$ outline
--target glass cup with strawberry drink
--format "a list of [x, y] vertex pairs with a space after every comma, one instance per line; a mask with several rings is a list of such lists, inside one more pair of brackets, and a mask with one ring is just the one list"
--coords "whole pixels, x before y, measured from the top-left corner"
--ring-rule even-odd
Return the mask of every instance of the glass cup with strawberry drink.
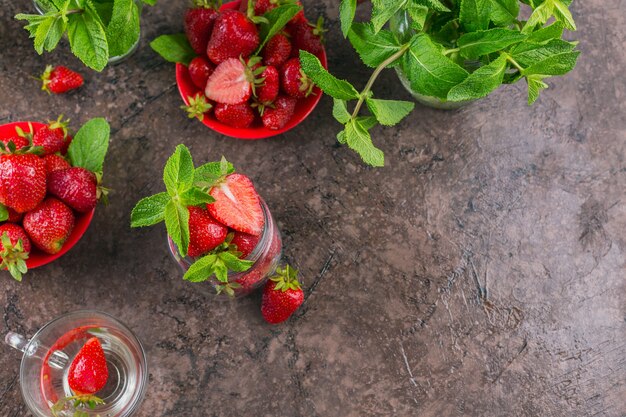
[[184, 279], [205, 288], [210, 292], [238, 296], [244, 295], [261, 286], [276, 268], [281, 257], [282, 241], [276, 224], [265, 202], [261, 199], [249, 177], [235, 171], [234, 166], [223, 158], [218, 162], [211, 162], [195, 168], [188, 149], [183, 145], [179, 145], [166, 164], [163, 177], [167, 191], [142, 199], [133, 210], [131, 216], [131, 227], [140, 227], [152, 225], [165, 221], [168, 235], [168, 246], [175, 259], [184, 270]]
[[23, 352], [20, 370], [20, 381], [23, 398], [31, 413], [37, 417], [94, 416], [124, 417], [132, 415], [138, 408], [144, 396], [148, 380], [147, 363], [143, 347], [132, 331], [108, 314], [95, 311], [78, 311], [63, 315], [42, 327], [30, 340], [16, 333], [8, 333], [5, 338], [6, 344]]

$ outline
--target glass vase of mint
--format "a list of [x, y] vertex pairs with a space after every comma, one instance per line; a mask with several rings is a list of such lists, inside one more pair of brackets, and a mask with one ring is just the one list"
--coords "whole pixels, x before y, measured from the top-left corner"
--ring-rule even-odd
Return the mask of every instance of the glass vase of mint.
[[218, 162], [210, 162], [195, 168], [189, 150], [183, 145], [179, 145], [166, 164], [163, 177], [167, 191], [140, 200], [131, 213], [131, 227], [143, 227], [165, 222], [167, 231], [167, 244], [170, 252], [183, 271], [183, 279], [193, 283], [213, 294], [223, 294], [233, 298], [246, 295], [263, 285], [279, 264], [282, 248], [280, 233], [266, 204], [257, 193], [251, 180], [243, 174], [236, 173], [233, 165], [223, 158]]
[[144, 4], [155, 5], [155, 0], [33, 0], [35, 7], [40, 14], [19, 14], [14, 18], [28, 22], [25, 28], [33, 39], [35, 49], [40, 56], [45, 51], [50, 52], [56, 48], [62, 37], [66, 34], [73, 54], [88, 67], [101, 72], [107, 65], [121, 62], [132, 54], [137, 49], [140, 39], [140, 16]]
[[428, 106], [446, 109], [456, 108], [486, 96], [504, 84], [511, 84], [524, 80], [528, 87], [528, 103], [532, 104], [538, 99], [540, 91], [548, 87], [544, 80], [550, 77], [563, 75], [574, 69], [580, 52], [576, 50], [577, 42], [570, 42], [563, 39], [564, 30], [576, 31], [576, 26], [570, 10], [571, 0], [372, 0], [372, 13], [368, 22], [354, 22], [357, 2], [353, 0], [342, 0], [340, 7], [341, 28], [365, 65], [374, 69], [361, 91], [347, 81], [338, 79], [323, 69], [317, 59], [304, 51], [300, 51], [303, 70], [324, 92], [334, 98], [333, 117], [345, 127], [337, 136], [338, 141], [356, 151], [367, 164], [374, 166], [384, 166], [384, 153], [373, 144], [370, 130], [377, 125], [394, 126], [412, 112], [415, 104], [407, 101], [379, 98], [374, 91], [375, 82], [382, 71], [389, 68], [396, 69], [401, 82], [417, 101]]

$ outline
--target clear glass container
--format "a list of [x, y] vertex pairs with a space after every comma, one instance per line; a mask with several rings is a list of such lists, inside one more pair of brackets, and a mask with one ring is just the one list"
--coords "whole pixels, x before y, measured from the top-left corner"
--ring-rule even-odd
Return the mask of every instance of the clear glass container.
[[[61, 399], [75, 395], [69, 387], [68, 378], [69, 369], [73, 358], [88, 339], [96, 336], [102, 345], [106, 357], [109, 377], [105, 388], [94, 394], [106, 402], [91, 409], [82, 409], [88, 416], [129, 417], [137, 411], [144, 397], [148, 379], [147, 361], [143, 347], [133, 332], [113, 317], [105, 313], [87, 310], [65, 314], [53, 320], [44, 326], [29, 340], [21, 335], [10, 332], [5, 337], [6, 344], [23, 352], [20, 370], [20, 383], [24, 402], [35, 417], [52, 417], [51, 407]], [[63, 416], [73, 416], [73, 410], [69, 409], [57, 414]]]
[[[282, 251], [282, 242], [279, 230], [265, 202], [261, 198], [260, 201], [265, 221], [264, 227], [257, 245], [247, 258], [254, 262], [250, 269], [244, 272], [235, 273], [233, 272], [229, 273], [228, 278], [229, 282], [238, 284], [234, 296], [235, 298], [247, 295], [263, 285], [267, 280], [271, 274], [273, 274], [281, 259]], [[189, 257], [181, 257], [177, 247], [173, 241], [168, 237], [168, 247], [171, 254], [181, 268], [184, 274], [194, 262], [194, 259]], [[216, 286], [221, 283], [213, 275], [207, 281], [189, 284], [199, 287], [206, 295], [217, 295]], [[221, 293], [220, 298], [230, 298], [225, 293]]]

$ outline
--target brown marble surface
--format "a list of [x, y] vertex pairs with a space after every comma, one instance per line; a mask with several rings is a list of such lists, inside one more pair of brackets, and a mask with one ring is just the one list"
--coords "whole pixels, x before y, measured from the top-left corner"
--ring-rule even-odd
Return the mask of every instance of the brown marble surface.
[[[164, 62], [147, 45], [157, 34], [179, 32], [185, 1], [164, 1], [144, 11], [142, 48], [128, 61], [98, 74], [85, 70], [86, 84], [79, 92], [57, 97], [44, 94], [31, 76], [40, 73], [48, 62], [80, 67], [64, 47], [44, 57], [36, 56], [26, 34], [12, 16], [31, 7], [29, 0], [0, 2], [0, 122], [54, 118], [59, 112], [68, 115], [76, 127], [94, 116], [106, 116], [114, 129], [105, 171], [106, 181], [113, 190], [110, 207], [100, 207], [84, 239], [70, 252], [52, 265], [30, 272], [21, 285], [3, 274], [0, 332], [17, 331], [30, 335], [54, 316], [76, 309], [97, 308], [114, 314], [136, 331], [148, 349], [151, 385], [138, 417], [182, 416], [529, 416], [626, 416], [626, 90], [624, 81], [626, 4], [623, 0], [590, 0], [573, 2], [582, 54], [577, 70], [563, 79], [550, 80], [550, 88], [532, 108], [526, 107], [525, 84], [504, 87], [487, 99], [457, 111], [444, 112], [421, 107], [397, 127], [375, 130], [375, 141], [388, 155], [385, 169], [365, 168], [353, 153], [335, 143], [336, 124], [331, 117], [331, 101], [325, 96], [314, 113], [298, 128], [276, 139], [248, 142], [221, 137], [182, 113], [172, 65]], [[232, 303], [215, 302], [184, 282], [166, 247], [164, 227], [130, 230], [129, 211], [138, 198], [162, 190], [162, 165], [177, 143], [187, 143], [199, 163], [224, 155], [254, 179], [283, 231], [286, 257], [303, 271], [306, 300], [302, 308], [287, 324], [271, 327], [260, 318], [258, 295]], [[362, 86], [368, 73], [339, 34], [337, 0], [305, 1], [310, 15], [322, 14], [329, 19], [328, 53], [334, 72]], [[3, 346], [0, 351], [0, 417], [29, 416], [19, 393], [19, 354]], [[374, 87], [380, 97], [409, 97], [389, 70]]]

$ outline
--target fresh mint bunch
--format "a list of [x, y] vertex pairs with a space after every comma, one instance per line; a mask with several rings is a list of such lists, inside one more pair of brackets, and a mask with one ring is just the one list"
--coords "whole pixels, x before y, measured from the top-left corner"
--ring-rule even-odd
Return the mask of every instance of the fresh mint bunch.
[[[55, 49], [64, 34], [67, 34], [72, 52], [87, 66], [97, 71], [102, 71], [108, 62], [109, 57], [123, 55], [138, 41], [140, 32], [140, 6], [133, 0], [37, 0], [45, 14], [18, 14], [14, 18], [27, 21], [25, 28], [34, 40], [34, 48], [40, 56], [44, 50], [49, 52]], [[145, 4], [154, 5], [157, 0], [141, 0]]]
[[[536, 102], [541, 90], [547, 88], [546, 78], [565, 74], [573, 69], [580, 52], [575, 50], [577, 43], [562, 40], [564, 30], [577, 30], [569, 8], [572, 0], [374, 0], [370, 22], [354, 23], [357, 0], [342, 0], [340, 7], [341, 29], [359, 55], [364, 64], [375, 69], [360, 93], [351, 83], [336, 78], [324, 69], [316, 57], [304, 51], [299, 52], [303, 70], [323, 91], [334, 99], [333, 116], [345, 127], [337, 136], [338, 141], [356, 151], [367, 165], [384, 166], [384, 153], [373, 144], [369, 130], [376, 125], [394, 126], [415, 108], [412, 102], [378, 99], [372, 91], [373, 84], [383, 69], [395, 67], [405, 76], [416, 93], [445, 102], [463, 102], [484, 97], [503, 84], [512, 84], [524, 78], [528, 86], [528, 104]], [[519, 20], [525, 7], [530, 17], [526, 20]], [[383, 29], [391, 21], [392, 30]]]

